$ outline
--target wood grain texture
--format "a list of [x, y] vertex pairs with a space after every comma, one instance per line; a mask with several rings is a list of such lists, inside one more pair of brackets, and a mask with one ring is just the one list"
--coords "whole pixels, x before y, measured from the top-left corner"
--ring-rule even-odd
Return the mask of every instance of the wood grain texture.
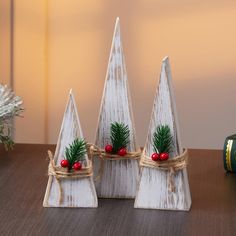
[[[119, 18], [117, 18], [113, 38], [110, 55], [106, 77], [98, 124], [96, 136], [95, 144], [101, 148], [104, 148], [107, 144], [111, 143], [110, 136], [110, 127], [112, 122], [122, 122], [128, 126], [130, 130], [130, 142], [127, 147], [128, 151], [136, 151], [137, 149], [133, 117], [126, 70], [120, 33], [120, 27]], [[112, 161], [106, 160], [104, 164], [104, 170], [100, 180], [95, 183], [98, 196], [100, 197], [117, 198], [133, 198], [135, 197], [139, 175], [138, 160], [124, 160]], [[100, 162], [100, 158], [95, 157], [94, 165], [95, 169], [95, 173], [98, 173]]]
[[[145, 167], [142, 168], [140, 180], [135, 202], [135, 208], [159, 209], [170, 210], [189, 210], [191, 205], [191, 199], [186, 168], [175, 173], [174, 177], [175, 191], [173, 192], [169, 191], [168, 183], [169, 175], [169, 171], [154, 169]], [[144, 153], [151, 158], [152, 153], [154, 152], [153, 147], [153, 135], [156, 129], [160, 125], [169, 125], [173, 139], [173, 148], [170, 153], [170, 158], [180, 155], [183, 151], [179, 131], [177, 115], [175, 101], [173, 88], [172, 87], [170, 67], [168, 58], [165, 58], [162, 63], [161, 74], [159, 84], [154, 102], [153, 108], [147, 139], [144, 150]]]
[[0, 144], [0, 219], [0, 235], [10, 235], [39, 236], [43, 235], [60, 236], [68, 235], [105, 236], [118, 236], [122, 235], [137, 236], [184, 236], [207, 236], [211, 235], [218, 236], [226, 236], [235, 235], [236, 229], [236, 206], [235, 202], [236, 190], [236, 175], [232, 174], [226, 174], [223, 167], [222, 155], [222, 151], [204, 150], [190, 150], [188, 171], [193, 203], [190, 212], [183, 212], [135, 209], [133, 207], [134, 200], [100, 199], [98, 208], [85, 209], [81, 208], [74, 209], [64, 208], [43, 208], [42, 205], [45, 189], [48, 180], [47, 173], [48, 162], [46, 159], [46, 153], [48, 149], [54, 151], [55, 146], [51, 145], [38, 145], [17, 144], [12, 152], [6, 152]]
[[[60, 182], [63, 194], [63, 201], [59, 205], [59, 191], [58, 184], [54, 176], [49, 176], [49, 178], [44, 200], [43, 204], [45, 208], [46, 207], [97, 207], [97, 197], [94, 184], [92, 177], [88, 177], [79, 179], [60, 179]], [[75, 140], [75, 138], [83, 138], [82, 130], [81, 128], [77, 110], [74, 98], [72, 92], [70, 91], [68, 102], [66, 108], [58, 141], [54, 157], [55, 163], [56, 165], [60, 165], [61, 160], [65, 158], [65, 148]], [[84, 165], [87, 166], [88, 157], [86, 153]]]

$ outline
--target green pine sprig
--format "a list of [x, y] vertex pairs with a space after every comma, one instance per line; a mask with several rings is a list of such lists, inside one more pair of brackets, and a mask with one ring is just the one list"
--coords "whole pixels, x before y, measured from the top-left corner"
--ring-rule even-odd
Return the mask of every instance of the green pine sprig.
[[112, 153], [114, 154], [118, 152], [121, 148], [126, 148], [130, 141], [130, 131], [128, 125], [126, 125], [123, 123], [121, 123], [115, 122], [111, 124], [111, 133], [110, 138], [112, 143], [113, 149]]
[[86, 158], [84, 157], [85, 155], [87, 150], [86, 149], [86, 143], [84, 139], [80, 139], [76, 138], [69, 146], [70, 147], [66, 147], [65, 154], [66, 158], [69, 162], [69, 169], [71, 169], [74, 163], [78, 161], [82, 161]]
[[172, 150], [173, 142], [172, 138], [171, 131], [168, 125], [161, 125], [157, 127], [155, 133], [154, 131], [153, 140], [153, 148], [155, 152], [160, 153], [164, 153], [164, 152], [168, 153]]

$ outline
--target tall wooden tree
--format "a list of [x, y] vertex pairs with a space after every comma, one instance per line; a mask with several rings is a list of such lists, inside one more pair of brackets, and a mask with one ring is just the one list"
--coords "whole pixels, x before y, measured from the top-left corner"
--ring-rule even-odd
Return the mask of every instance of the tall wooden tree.
[[[130, 141], [127, 147], [128, 151], [136, 151], [137, 147], [135, 133], [131, 102], [130, 97], [125, 63], [120, 32], [120, 23], [119, 18], [117, 18], [113, 37], [107, 72], [101, 105], [95, 143], [98, 147], [103, 148], [109, 143], [111, 143], [110, 134], [110, 129], [113, 122], [123, 123], [129, 127], [130, 133]], [[113, 161], [105, 160], [104, 167], [100, 179], [95, 183], [98, 195], [99, 197], [122, 198], [135, 198], [137, 183], [139, 176], [138, 160], [121, 160]], [[95, 169], [97, 173], [101, 162], [98, 157], [95, 160]]]

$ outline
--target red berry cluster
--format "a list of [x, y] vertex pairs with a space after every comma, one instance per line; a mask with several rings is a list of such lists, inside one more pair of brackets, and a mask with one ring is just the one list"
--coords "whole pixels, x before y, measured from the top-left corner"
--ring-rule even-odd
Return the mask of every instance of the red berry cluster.
[[[124, 156], [128, 153], [127, 152], [126, 148], [123, 148], [119, 149], [119, 150], [117, 154], [120, 156]], [[112, 145], [106, 145], [105, 147], [105, 151], [108, 153], [112, 153], [113, 149]]]
[[[74, 162], [73, 166], [71, 167], [75, 170], [80, 170], [82, 168], [82, 164], [79, 162]], [[68, 160], [65, 159], [61, 161], [61, 166], [64, 168], [69, 168], [70, 165]]]
[[169, 156], [169, 154], [165, 152], [163, 153], [159, 153], [161, 154], [155, 153], [153, 153], [151, 157], [153, 161], [164, 161], [168, 160]]

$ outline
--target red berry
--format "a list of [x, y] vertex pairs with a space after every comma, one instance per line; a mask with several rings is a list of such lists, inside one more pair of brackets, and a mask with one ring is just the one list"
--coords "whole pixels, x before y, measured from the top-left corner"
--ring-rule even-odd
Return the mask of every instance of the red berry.
[[160, 159], [160, 155], [157, 153], [153, 153], [151, 156], [152, 160], [154, 161], [158, 161]]
[[169, 156], [169, 154], [167, 153], [161, 153], [160, 155], [160, 159], [163, 161], [168, 160]]
[[60, 164], [61, 164], [61, 166], [65, 168], [65, 167], [69, 167], [69, 161], [65, 159], [63, 160], [62, 160]]
[[124, 156], [128, 153], [127, 152], [126, 148], [122, 148], [118, 151], [118, 155], [123, 156]]
[[73, 166], [73, 169], [76, 170], [80, 170], [82, 168], [82, 164], [79, 162], [75, 162]]
[[114, 148], [110, 145], [106, 145], [105, 147], [105, 151], [108, 153], [111, 153], [113, 149]]

